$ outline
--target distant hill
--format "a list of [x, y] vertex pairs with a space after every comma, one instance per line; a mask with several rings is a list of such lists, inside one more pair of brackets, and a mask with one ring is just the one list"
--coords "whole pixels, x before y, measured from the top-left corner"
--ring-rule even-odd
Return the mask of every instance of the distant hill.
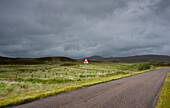
[[55, 61], [70, 62], [76, 62], [77, 60], [66, 57], [49, 57], [35, 58], [16, 58], [2, 57], [0, 55], [0, 64], [20, 64], [25, 65], [40, 64], [45, 64], [46, 61]]
[[[120, 62], [169, 62], [170, 64], [170, 56], [160, 55], [141, 55], [137, 56], [121, 57], [110, 57], [106, 58], [101, 56], [94, 55], [96, 56], [87, 57], [89, 61], [103, 61]], [[45, 64], [47, 60], [48, 61], [55, 61], [70, 62], [74, 62], [78, 61], [78, 60], [66, 57], [49, 57], [33, 58], [17, 58], [1, 57], [0, 55], [0, 64], [18, 64], [27, 65], [31, 64], [29, 65], [40, 64]]]
[[137, 55], [139, 56], [135, 56], [123, 57], [113, 57], [103, 58], [105, 57], [96, 58], [92, 56], [93, 57], [89, 57], [89, 59], [93, 58], [93, 60], [100, 61], [106, 61], [121, 62], [170, 62], [170, 56], [162, 55]]
[[65, 61], [71, 62], [75, 62], [77, 60], [66, 57], [43, 57], [41, 58], [36, 58], [37, 60], [46, 61], [60, 61], [67, 62]]
[[87, 57], [87, 59], [92, 60], [104, 60], [104, 57], [96, 55], [89, 57]]

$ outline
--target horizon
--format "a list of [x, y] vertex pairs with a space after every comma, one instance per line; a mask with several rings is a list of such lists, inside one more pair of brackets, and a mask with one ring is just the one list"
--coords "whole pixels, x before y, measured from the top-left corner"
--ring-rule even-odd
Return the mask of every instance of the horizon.
[[[114, 56], [106, 57], [98, 55], [94, 55], [92, 56], [79, 58], [75, 58], [64, 56], [49, 56], [35, 57], [30, 57], [31, 58], [40, 58], [53, 57], [65, 57], [73, 59], [83, 59], [97, 56], [99, 57], [108, 58], [112, 57], [115, 58], [119, 58], [119, 56], [115, 57]], [[143, 55], [139, 55], [125, 56], [121, 56], [120, 58], [126, 57], [130, 57], [141, 56], [166, 56], [170, 57], [169, 55], [163, 55], [149, 54], [145, 54]], [[24, 57], [10, 57], [4, 56], [0, 56], [0, 57], [11, 58], [24, 58]], [[26, 57], [25, 58], [28, 58], [29, 60], [29, 57]]]

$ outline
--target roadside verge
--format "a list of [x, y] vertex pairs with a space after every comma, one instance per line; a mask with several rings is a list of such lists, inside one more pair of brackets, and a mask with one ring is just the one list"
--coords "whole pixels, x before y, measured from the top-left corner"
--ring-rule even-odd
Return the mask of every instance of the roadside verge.
[[94, 85], [106, 82], [115, 80], [131, 76], [146, 72], [153, 70], [154, 69], [149, 69], [151, 70], [147, 70], [133, 73], [130, 74], [120, 75], [109, 77], [100, 78], [87, 81], [80, 81], [69, 85], [64, 87], [58, 88], [47, 90], [40, 91], [36, 91], [29, 93], [25, 93], [18, 96], [3, 98], [0, 99], [0, 107], [10, 106], [15, 105], [17, 105], [33, 101], [37, 99], [43, 98], [48, 96], [55, 95], [60, 93], [69, 91], [74, 90], [76, 89], [85, 87]]
[[161, 87], [161, 91], [159, 95], [157, 103], [155, 107], [156, 108], [170, 108], [170, 70], [167, 75], [162, 88]]

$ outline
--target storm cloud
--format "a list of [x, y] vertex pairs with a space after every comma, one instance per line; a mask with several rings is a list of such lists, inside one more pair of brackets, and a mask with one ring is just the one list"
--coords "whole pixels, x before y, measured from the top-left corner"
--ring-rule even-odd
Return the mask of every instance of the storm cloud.
[[66, 56], [76, 58], [86, 57], [94, 55], [99, 55], [107, 57], [112, 56], [127, 56], [147, 54], [153, 54], [170, 55], [170, 0], [1, 0], [0, 3], [0, 56], [19, 57], [31, 57], [54, 56]]

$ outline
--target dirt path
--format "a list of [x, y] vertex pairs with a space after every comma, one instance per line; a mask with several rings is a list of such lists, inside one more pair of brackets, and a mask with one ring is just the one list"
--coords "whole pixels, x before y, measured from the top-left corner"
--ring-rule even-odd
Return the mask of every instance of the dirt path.
[[62, 93], [58, 95], [52, 96], [29, 103], [17, 106], [14, 107], [19, 108], [151, 108], [155, 97], [163, 82], [167, 74], [170, 69], [158, 69], [160, 70], [156, 70], [137, 75], [130, 77], [125, 78], [96, 85], [76, 90], [71, 91], [66, 93]]

